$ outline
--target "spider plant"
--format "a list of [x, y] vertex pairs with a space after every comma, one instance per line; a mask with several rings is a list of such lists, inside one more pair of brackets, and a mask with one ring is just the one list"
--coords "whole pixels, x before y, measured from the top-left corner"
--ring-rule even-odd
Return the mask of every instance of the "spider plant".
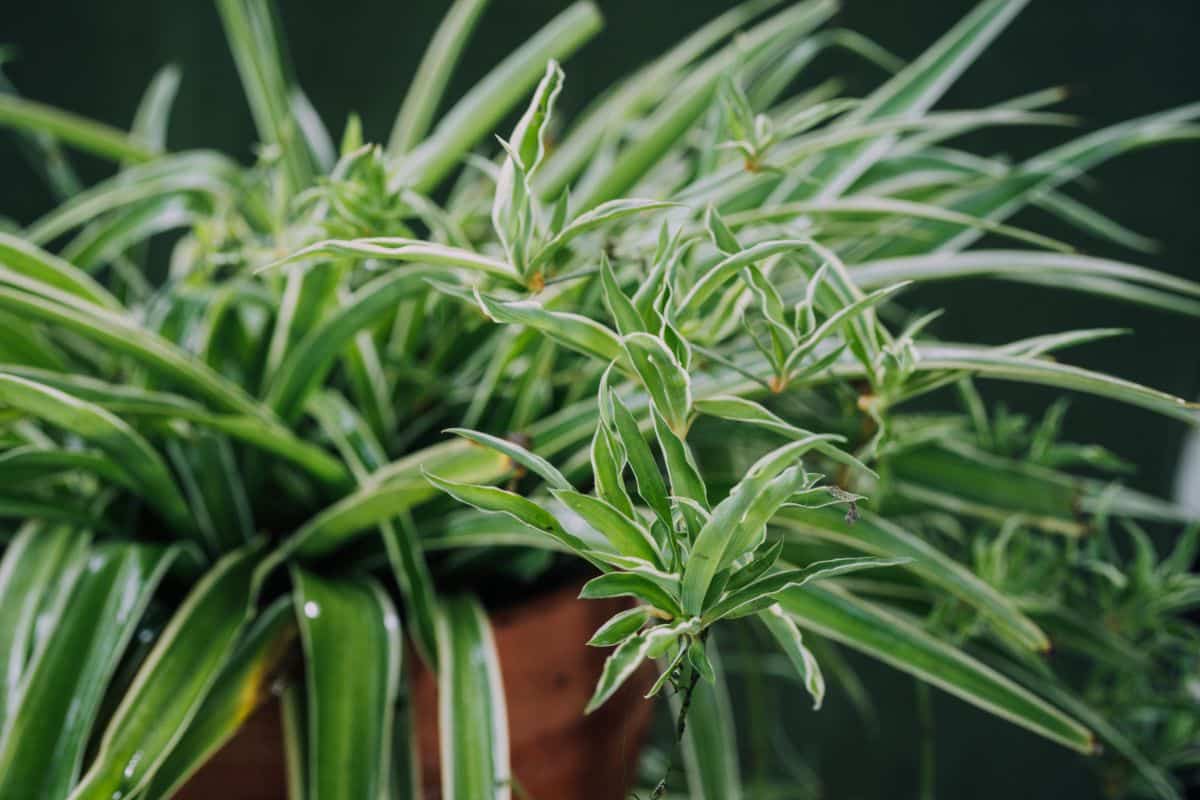
[[[287, 69], [270, 0], [216, 2], [262, 144], [249, 167], [213, 151], [172, 152], [165, 134], [180, 75], [168, 66], [150, 84], [128, 131], [3, 93], [0, 121], [20, 136], [62, 202], [34, 224], [0, 233], [0, 507], [5, 556], [0, 564], [0, 797], [168, 798], [274, 690], [282, 691], [292, 796], [324, 799], [415, 796], [402, 676], [418, 658], [438, 675], [443, 792], [450, 798], [506, 798], [519, 791], [506, 748], [504, 686], [479, 591], [527, 592], [565, 564], [589, 577], [581, 596], [634, 598], [589, 644], [613, 648], [588, 711], [604, 703], [645, 660], [658, 662], [657, 694], [668, 687], [689, 797], [742, 797], [730, 679], [743, 629], [762, 633], [820, 706], [827, 686], [821, 668], [856, 650], [1080, 754], [1106, 749], [1121, 791], [1180, 797], [1171, 771], [1195, 759], [1196, 730], [1183, 675], [1195, 676], [1195, 631], [1180, 614], [1196, 604], [1194, 527], [1163, 563], [1137, 521], [1176, 530], [1186, 512], [1098, 473], [1120, 462], [1101, 448], [1061, 442], [1057, 406], [1039, 425], [988, 408], [976, 385], [1013, 381], [1096, 395], [1191, 422], [1192, 407], [1174, 396], [1059, 361], [1059, 351], [1116, 334], [1110, 329], [1041, 332], [1001, 346], [938, 340], [937, 317], [906, 302], [924, 282], [973, 279], [1025, 282], [1031, 291], [1077, 291], [1200, 317], [1200, 283], [1093, 256], [1005, 220], [1029, 205], [1060, 215], [1090, 235], [1128, 246], [1143, 240], [1070, 195], [1080, 175], [1129, 149], [1197, 138], [1196, 104], [1077, 135], [1053, 88], [974, 110], [934, 110], [945, 90], [1022, 9], [1022, 0], [985, 0], [908, 65], [862, 37], [826, 26], [835, 3], [752, 0], [721, 15], [598, 97], [569, 125], [555, 112], [567, 57], [602, 28], [597, 8], [581, 1], [554, 18], [463, 96], [447, 104], [444, 90], [486, 2], [456, 0], [431, 42], [383, 145], [350, 116], [335, 141]], [[1018, 164], [958, 148], [961, 134], [993, 125], [1061, 127], [1066, 143]], [[807, 81], [807, 67], [834, 48], [848, 49], [892, 73], [866, 97], [840, 97], [838, 84]], [[82, 188], [63, 147], [111, 159], [115, 174]], [[668, 770], [645, 785], [650, 796], [683, 795], [685, 780]], [[1043, 658], [1053, 643], [1085, 664], [1083, 677]], [[1180, 706], [1164, 711], [1153, 694], [1174, 675]], [[962, 411], [936, 411], [927, 396], [957, 392]], [[1120, 625], [1084, 612], [1098, 596]]]

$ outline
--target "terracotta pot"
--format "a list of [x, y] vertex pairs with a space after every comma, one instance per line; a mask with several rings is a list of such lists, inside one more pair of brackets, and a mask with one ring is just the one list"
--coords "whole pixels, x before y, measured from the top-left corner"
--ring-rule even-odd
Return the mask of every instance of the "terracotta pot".
[[[634, 782], [638, 755], [651, 720], [652, 703], [642, 698], [654, 679], [653, 667], [646, 665], [603, 707], [588, 717], [582, 713], [598, 679], [608, 650], [585, 647], [585, 642], [606, 619], [626, 606], [621, 600], [577, 601], [578, 585], [572, 585], [491, 615], [506, 695], [513, 774], [531, 800], [623, 800]], [[260, 708], [230, 742], [195, 775], [176, 796], [180, 800], [286, 800], [285, 771], [278, 704], [273, 701]], [[437, 695], [435, 677], [422, 666], [412, 671], [411, 690], [416, 707], [423, 793], [427, 800], [440, 799], [437, 735]]]

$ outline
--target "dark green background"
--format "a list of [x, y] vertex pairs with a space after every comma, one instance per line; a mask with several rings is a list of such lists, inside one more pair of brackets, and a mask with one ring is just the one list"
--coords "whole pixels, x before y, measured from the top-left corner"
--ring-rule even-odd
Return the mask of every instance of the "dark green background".
[[[213, 6], [198, 0], [42, 1], [5, 3], [0, 43], [17, 46], [20, 58], [5, 69], [24, 94], [115, 124], [127, 125], [145, 85], [159, 66], [174, 61], [185, 73], [168, 140], [172, 148], [213, 147], [248, 159], [254, 133]], [[1200, 99], [1200, 4], [1193, 0], [1044, 0], [1033, 4], [948, 94], [943, 107], [973, 107], [1060, 83], [1073, 88], [1067, 107], [1097, 126]], [[1182, 395], [1197, 396], [1200, 328], [1195, 320], [1041, 289], [976, 282], [924, 289], [919, 302], [949, 309], [937, 332], [946, 338], [993, 342], [1076, 327], [1116, 325], [1133, 328], [1136, 335], [1079, 349], [1066, 357], [1073, 363], [1108, 371]], [[384, 139], [424, 45], [446, 5], [442, 2], [284, 1], [280, 6], [298, 78], [330, 128], [338, 132], [349, 110], [362, 114], [369, 138]], [[1162, 252], [1144, 257], [1080, 238], [1051, 219], [1029, 214], [1018, 221], [1079, 243], [1085, 252], [1126, 259], [1199, 280], [1200, 142], [1133, 154], [1101, 168], [1079, 195], [1106, 213], [1163, 242]], [[950, 699], [937, 698], [938, 725], [957, 734], [940, 737], [939, 788], [942, 797], [1087, 797], [1077, 758]], [[830, 798], [910, 797], [915, 777], [911, 683], [881, 668], [863, 664], [881, 698], [881, 737], [865, 738], [836, 691], [820, 718], [798, 708], [794, 736], [820, 762]], [[714, 0], [608, 0], [600, 3], [608, 20], [606, 31], [568, 62], [564, 109], [577, 108], [604, 86], [728, 5]], [[1079, 398], [1067, 432], [1080, 439], [1098, 439], [1141, 467], [1136, 484], [1155, 493], [1168, 493], [1184, 426], [1106, 401]], [[972, 5], [965, 0], [848, 0], [836, 23], [866, 33], [904, 58], [912, 58]], [[549, 0], [492, 0], [450, 90], [456, 96], [566, 3]], [[50, 207], [51, 201], [6, 134], [0, 134], [1, 213], [25, 224]], [[979, 151], [1026, 155], [1057, 140], [1064, 132], [1003, 130], [973, 136]], [[851, 57], [827, 57], [811, 75], [813, 81], [834, 72], [848, 74], [853, 92], [865, 92], [880, 76]], [[1034, 413], [1041, 410], [1053, 393], [991, 384], [988, 395]], [[101, 177], [105, 165], [80, 159], [86, 176]]]

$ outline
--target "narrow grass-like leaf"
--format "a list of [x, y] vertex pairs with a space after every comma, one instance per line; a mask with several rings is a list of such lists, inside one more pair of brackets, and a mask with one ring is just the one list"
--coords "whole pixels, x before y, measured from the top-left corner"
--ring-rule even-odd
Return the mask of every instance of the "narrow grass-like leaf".
[[255, 544], [226, 556], [214, 566], [192, 590], [164, 630], [108, 724], [90, 768], [70, 796], [70, 800], [108, 800], [131, 797], [143, 790], [192, 721], [228, 658], [253, 609], [255, 570], [259, 548]]
[[480, 15], [487, 4], [487, 0], [457, 0], [447, 12], [427, 47], [396, 118], [388, 142], [388, 155], [394, 157], [401, 156], [417, 145], [428, 131], [455, 66], [474, 29]]
[[342, 256], [385, 261], [416, 262], [433, 265], [454, 267], [486, 274], [520, 283], [520, 276], [512, 266], [505, 262], [464, 249], [417, 240], [395, 237], [376, 237], [363, 239], [341, 240], [327, 240], [315, 243], [281, 259], [262, 266], [258, 271], [271, 270], [289, 264], [329, 256]]
[[48, 386], [10, 375], [0, 374], [0, 401], [80, 436], [109, 453], [137, 482], [146, 501], [155, 507], [177, 531], [187, 534], [195, 532], [195, 526], [184, 500], [165, 462], [149, 443], [125, 422], [99, 407]]
[[0, 232], [0, 264], [29, 277], [50, 285], [110, 310], [123, 311], [121, 304], [114, 296], [88, 275], [68, 262], [26, 241], [11, 234]]
[[[666, 485], [652, 452], [631, 412], [615, 394], [610, 397], [613, 410], [613, 422], [626, 453], [635, 478], [639, 495], [654, 511], [662, 523], [672, 528], [671, 506]], [[605, 398], [601, 398], [601, 402], [605, 402]]]
[[1001, 354], [994, 351], [934, 346], [930, 345], [918, 347], [918, 370], [959, 371], [983, 377], [1070, 389], [1116, 400], [1189, 422], [1195, 422], [1194, 405], [1180, 398], [1129, 381], [1057, 362]]
[[380, 797], [387, 789], [390, 772], [392, 717], [399, 676], [402, 644], [399, 619], [384, 591], [370, 579], [325, 579], [298, 568], [293, 568], [294, 606], [305, 656], [307, 693], [308, 745], [306, 796], [318, 800]]
[[187, 729], [156, 773], [146, 792], [148, 798], [170, 798], [182, 784], [230, 739], [261, 704], [271, 699], [273, 683], [284, 666], [297, 633], [292, 597], [280, 597], [258, 616], [229, 659]]
[[590, 713], [605, 703], [625, 682], [647, 658], [661, 657], [684, 632], [692, 627], [690, 620], [682, 623], [659, 625], [625, 639], [605, 661], [597, 686], [583, 713]]
[[761, 242], [725, 257], [701, 276], [679, 303], [677, 313], [680, 318], [697, 313], [704, 302], [726, 283], [741, 273], [745, 267], [775, 255], [806, 249], [811, 246], [811, 241], [804, 239], [791, 239]]
[[564, 11], [505, 59], [445, 114], [435, 129], [423, 143], [403, 157], [392, 182], [396, 185], [407, 186], [419, 192], [427, 192], [437, 186], [463, 156], [482, 139], [494, 131], [498, 122], [527, 94], [544, 72], [546, 63], [552, 59], [564, 59], [600, 30], [603, 21], [599, 12], [591, 2], [577, 2]]
[[768, 574], [728, 594], [704, 614], [706, 625], [726, 617], [734, 618], [741, 617], [769, 607], [778, 593], [815, 581], [853, 573], [859, 571], [901, 565], [909, 560], [904, 558], [845, 557], [814, 562], [802, 568], [783, 569]]
[[48, 135], [61, 142], [112, 160], [146, 161], [160, 154], [161, 148], [119, 129], [8, 93], [0, 93], [0, 125], [34, 133]]
[[83, 305], [71, 306], [0, 287], [0, 308], [26, 318], [59, 326], [134, 358], [152, 370], [191, 389], [223, 410], [246, 414], [261, 419], [270, 419], [270, 414], [239, 387], [200, 361], [163, 338], [135, 324], [123, 316], [114, 315], [99, 308], [90, 308]]
[[[90, 537], [87, 533], [62, 526], [49, 526], [34, 522], [26, 522], [6, 547], [0, 566], [0, 604], [6, 611], [0, 618], [0, 737], [7, 728], [9, 719], [17, 709], [22, 685], [33, 650], [35, 627], [41, 607], [49, 605], [50, 587], [57, 586], [65, 593], [70, 593], [83, 566]], [[44, 616], [48, 623], [53, 621], [53, 614]]]
[[378, 321], [404, 298], [425, 291], [425, 279], [442, 273], [439, 269], [414, 267], [384, 275], [366, 284], [351, 297], [348, 302], [311, 330], [290, 350], [277, 370], [265, 400], [285, 422], [292, 422], [299, 416], [308, 397], [323, 380], [338, 354], [350, 345], [358, 332]]
[[989, 712], [1084, 754], [1095, 752], [1095, 740], [1089, 731], [1077, 722], [982, 663], [897, 616], [845, 593], [821, 587], [806, 586], [784, 592], [779, 598], [780, 604], [799, 626], [863, 652], [949, 692]]
[[[751, 423], [780, 434], [794, 440], [801, 440], [813, 437], [813, 433], [792, 425], [754, 401], [744, 398], [731, 395], [719, 395], [698, 400], [694, 404], [695, 409], [700, 413], [725, 419]], [[824, 441], [817, 441], [812, 448], [833, 460], [859, 470], [873, 477], [877, 477], [876, 473], [858, 459], [842, 450], [835, 445]]]
[[539, 476], [553, 489], [569, 490], [573, 488], [560, 471], [547, 461], [514, 442], [484, 433], [460, 428], [450, 428], [445, 431], [462, 437], [479, 445], [498, 451]]
[[[1200, 283], [1126, 263], [1081, 255], [1001, 250], [977, 250], [963, 253], [948, 252], [873, 261], [850, 266], [855, 281], [865, 289], [908, 280], [920, 282], [975, 277], [990, 277], [1005, 280], [1022, 280], [1028, 277], [1043, 278], [1068, 278], [1075, 275], [1106, 278], [1123, 283], [1140, 284], [1167, 292], [1200, 298]], [[1063, 288], [1079, 288], [1086, 291], [1088, 285], [1065, 282]]]
[[92, 451], [42, 447], [35, 445], [10, 448], [0, 454], [0, 480], [11, 486], [75, 470], [80, 470], [97, 475], [112, 483], [134, 489], [136, 484], [116, 461], [101, 453]]
[[263, 142], [277, 146], [286, 169], [292, 191], [297, 192], [307, 187], [314, 172], [312, 156], [303, 139], [292, 111], [290, 100], [291, 92], [276, 28], [275, 11], [270, 0], [219, 0], [218, 6], [226, 34], [259, 135]]
[[178, 550], [154, 545], [112, 544], [99, 547], [88, 561], [43, 650], [32, 660], [23, 688], [21, 702], [0, 743], [0, 795], [65, 798], [78, 776], [103, 693], [150, 599]]
[[785, 445], [760, 458], [715, 509], [698, 533], [683, 574], [683, 604], [688, 613], [698, 614], [703, 611], [703, 603], [715, 574], [745, 553], [745, 548], [754, 544], [754, 537], [760, 536], [762, 527], [787, 499], [806, 485], [807, 477], [802, 469], [791, 466], [820, 441], [828, 441], [829, 437], [812, 436]]
[[444, 599], [438, 622], [438, 648], [441, 658], [438, 678], [441, 779], [442, 793], [449, 798], [470, 798], [474, 800], [507, 800], [511, 798], [507, 711], [500, 667], [489, 622], [477, 600], [470, 596], [458, 595]]
[[773, 41], [794, 42], [829, 17], [835, 11], [835, 4], [826, 0], [810, 0], [787, 9], [760, 23], [695, 70], [671, 92], [672, 97], [645, 122], [637, 138], [619, 154], [615, 162], [580, 200], [580, 208], [587, 210], [623, 195], [654, 167], [708, 109], [721, 78], [747, 54], [771, 52], [765, 45]]
[[969, 604], [998, 628], [1001, 633], [1022, 647], [1041, 652], [1049, 651], [1050, 642], [1045, 633], [1008, 598], [937, 548], [885, 518], [863, 511], [853, 525], [847, 523], [842, 514], [831, 509], [804, 509], [792, 507], [782, 510], [774, 521], [776, 527], [787, 531], [831, 541], [886, 558], [907, 559], [904, 567]]
[[740, 4], [710, 21], [685, 38], [646, 67], [629, 76], [611, 93], [601, 97], [580, 115], [558, 147], [550, 155], [535, 184], [543, 201], [557, 196], [583, 168], [605, 139], [630, 118], [650, 107], [654, 102], [673, 89], [680, 71], [693, 63], [715, 44], [770, 7], [778, 4], [779, 0], [752, 0]]
[[824, 677], [814, 655], [804, 644], [802, 635], [794, 621], [777, 604], [773, 605], [757, 614], [758, 618], [772, 635], [776, 643], [788, 658], [796, 669], [804, 686], [813, 700], [813, 710], [819, 710], [823, 702], [826, 686]]
[[550, 259], [571, 241], [577, 237], [628, 216], [658, 209], [673, 207], [677, 204], [671, 202], [632, 198], [623, 198], [605, 202], [573, 219], [554, 235], [533, 258], [531, 265], [535, 267]]
[[[916, 60], [874, 92], [860, 105], [838, 121], [838, 127], [855, 127], [868, 121], [895, 116], [913, 118], [928, 110], [961, 74], [1020, 11], [1027, 0], [984, 0]], [[838, 196], [884, 154], [891, 145], [890, 139], [882, 138], [863, 142], [825, 157], [812, 175], [814, 186], [820, 187], [816, 196], [826, 199]]]
[[94, 221], [106, 213], [156, 198], [191, 193], [222, 197], [228, 196], [237, 182], [237, 165], [225, 156], [208, 151], [197, 151], [168, 156], [124, 169], [121, 173], [75, 194], [30, 226], [24, 235], [32, 244], [42, 245], [75, 228]]
[[145, 141], [157, 150], [165, 150], [171, 110], [177, 94], [181, 78], [181, 71], [174, 65], [167, 65], [158, 70], [144, 92], [137, 108], [131, 128], [134, 135]]

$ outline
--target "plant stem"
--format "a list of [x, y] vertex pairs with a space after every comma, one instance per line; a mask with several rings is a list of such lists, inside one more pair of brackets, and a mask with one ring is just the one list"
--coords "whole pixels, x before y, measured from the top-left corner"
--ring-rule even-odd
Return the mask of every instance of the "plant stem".
[[672, 750], [671, 757], [664, 775], [650, 796], [650, 800], [661, 800], [666, 791], [668, 782], [674, 762], [675, 752], [681, 747], [686, 727], [686, 719], [700, 675], [698, 670], [691, 669], [691, 675], [683, 695], [683, 699], [678, 713], [676, 727], [675, 746]]

